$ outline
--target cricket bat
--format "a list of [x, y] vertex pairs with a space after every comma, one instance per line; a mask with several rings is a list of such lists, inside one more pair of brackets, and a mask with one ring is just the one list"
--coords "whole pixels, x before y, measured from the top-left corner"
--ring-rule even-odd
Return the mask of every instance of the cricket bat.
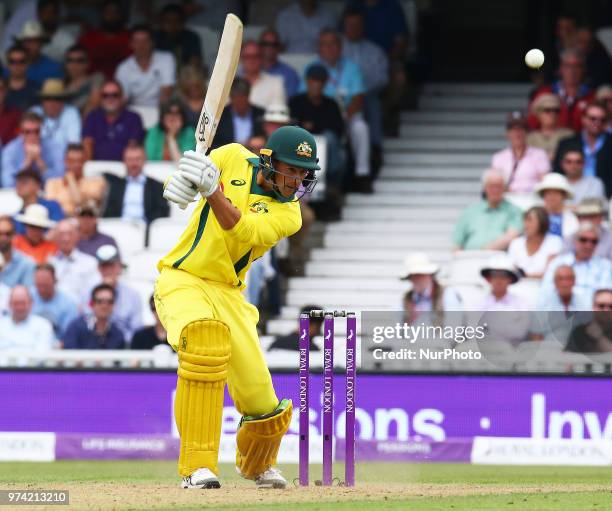
[[231, 86], [235, 77], [240, 55], [242, 41], [243, 25], [240, 19], [235, 14], [227, 14], [214, 67], [209, 82], [207, 91], [195, 134], [196, 150], [205, 153], [210, 147], [214, 138], [222, 112], [227, 103]]

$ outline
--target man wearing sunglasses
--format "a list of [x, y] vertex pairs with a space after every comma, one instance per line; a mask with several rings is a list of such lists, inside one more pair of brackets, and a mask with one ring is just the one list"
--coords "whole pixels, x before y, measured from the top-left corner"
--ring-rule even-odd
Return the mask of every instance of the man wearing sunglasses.
[[16, 176], [20, 170], [30, 167], [39, 172], [43, 182], [49, 178], [62, 176], [64, 172], [64, 157], [62, 147], [50, 140], [41, 137], [42, 121], [41, 117], [33, 112], [27, 112], [22, 115], [20, 126], [20, 135], [9, 143], [2, 152], [2, 187], [14, 187]]
[[37, 99], [38, 85], [27, 77], [27, 73], [29, 65], [26, 51], [21, 46], [13, 46], [6, 52], [6, 61], [7, 67], [6, 71], [7, 85], [8, 86], [6, 99], [6, 103], [23, 111], [31, 107]]
[[258, 310], [247, 302], [242, 292], [246, 275], [253, 261], [261, 257], [280, 240], [297, 232], [302, 225], [298, 198], [315, 187], [315, 171], [319, 169], [315, 139], [309, 132], [296, 126], [284, 126], [273, 132], [258, 157], [239, 144], [229, 144], [212, 151], [209, 156], [187, 150], [165, 186], [164, 197], [181, 206], [189, 205], [199, 190], [202, 197], [178, 243], [158, 264], [160, 273], [155, 286], [155, 303], [161, 321], [168, 333], [168, 341], [178, 353], [179, 363], [175, 413], [181, 440], [179, 470], [184, 488], [218, 488], [218, 456], [223, 406], [223, 394], [226, 381], [237, 410], [243, 415], [237, 435], [237, 469], [244, 478], [254, 480], [258, 487], [284, 488], [287, 482], [274, 467], [281, 440], [289, 426], [292, 409], [291, 400], [277, 398], [259, 341], [257, 332]]
[[574, 271], [576, 280], [576, 287], [582, 290], [587, 296], [591, 297], [594, 291], [602, 286], [612, 287], [612, 262], [605, 258], [594, 255], [601, 236], [601, 230], [591, 222], [582, 222], [574, 236], [574, 243], [573, 252], [562, 254], [553, 259], [550, 263], [542, 280], [542, 290], [552, 292], [554, 289], [554, 277], [556, 269], [560, 266], [565, 265], [572, 267]]
[[562, 172], [561, 161], [565, 152], [571, 148], [578, 148], [583, 151], [584, 159], [583, 176], [597, 176], [602, 180], [605, 186], [607, 197], [612, 194], [612, 158], [612, 136], [606, 132], [607, 122], [607, 111], [604, 103], [594, 102], [587, 106], [582, 117], [583, 128], [581, 132], [560, 142], [555, 156], [554, 167], [555, 171]]
[[589, 324], [577, 326], [571, 333], [565, 350], [568, 351], [584, 353], [608, 353], [612, 352], [612, 287], [603, 287], [596, 290], [593, 297], [593, 319]]
[[71, 322], [61, 338], [64, 349], [122, 349], [126, 346], [122, 332], [112, 319], [116, 294], [112, 286], [103, 283], [92, 289], [90, 305], [92, 313], [82, 315]]

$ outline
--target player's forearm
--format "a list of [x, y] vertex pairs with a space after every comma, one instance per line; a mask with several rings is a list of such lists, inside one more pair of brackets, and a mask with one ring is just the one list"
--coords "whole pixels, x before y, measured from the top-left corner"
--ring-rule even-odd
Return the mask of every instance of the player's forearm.
[[230, 230], [237, 224], [241, 217], [241, 212], [227, 199], [219, 187], [211, 196], [207, 198], [207, 202], [209, 203], [220, 226], [225, 230]]

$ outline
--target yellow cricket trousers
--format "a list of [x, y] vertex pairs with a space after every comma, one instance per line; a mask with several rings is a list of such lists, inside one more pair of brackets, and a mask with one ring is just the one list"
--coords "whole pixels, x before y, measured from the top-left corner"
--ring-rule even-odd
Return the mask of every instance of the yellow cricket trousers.
[[231, 352], [228, 375], [228, 389], [237, 410], [243, 415], [262, 415], [272, 412], [277, 406], [279, 402], [273, 387], [271, 376], [266, 364], [260, 345], [256, 327], [259, 317], [258, 309], [247, 302], [240, 290], [225, 284], [204, 280], [185, 271], [164, 266], [155, 284], [155, 303], [160, 320], [167, 332], [169, 343], [176, 351], [182, 329], [193, 321], [204, 319], [215, 319], [224, 323], [229, 327], [231, 339]]

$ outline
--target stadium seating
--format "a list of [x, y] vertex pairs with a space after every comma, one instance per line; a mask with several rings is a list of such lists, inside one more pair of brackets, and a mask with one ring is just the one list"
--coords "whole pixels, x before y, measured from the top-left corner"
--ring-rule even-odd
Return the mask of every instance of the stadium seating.
[[153, 221], [150, 226], [149, 231], [149, 238], [148, 249], [154, 251], [160, 252], [169, 250], [176, 242], [185, 227], [185, 224], [172, 218], [161, 218]]
[[213, 69], [221, 35], [221, 31], [213, 29], [203, 25], [189, 24], [185, 27], [196, 33], [200, 38], [201, 46], [201, 50], [204, 62], [210, 71]]
[[148, 161], [145, 165], [143, 170], [144, 175], [161, 183], [164, 183], [167, 177], [174, 171], [176, 167], [173, 162], [161, 161]]
[[86, 177], [90, 177], [99, 176], [106, 173], [114, 175], [121, 178], [125, 178], [127, 174], [127, 171], [124, 163], [120, 161], [90, 160], [85, 163], [83, 172]]
[[307, 65], [313, 61], [317, 58], [317, 54], [305, 53], [287, 53], [279, 55], [279, 60], [293, 67], [297, 71], [300, 76], [302, 76]]
[[105, 234], [112, 236], [116, 241], [120, 250], [122, 258], [125, 262], [130, 261], [134, 253], [143, 250], [145, 246], [146, 224], [135, 220], [130, 221], [118, 218], [100, 218], [98, 222], [99, 231]]
[[134, 105], [130, 105], [128, 109], [138, 114], [141, 118], [143, 125], [144, 129], [147, 130], [153, 127], [158, 123], [159, 119], [159, 108], [150, 106]]

